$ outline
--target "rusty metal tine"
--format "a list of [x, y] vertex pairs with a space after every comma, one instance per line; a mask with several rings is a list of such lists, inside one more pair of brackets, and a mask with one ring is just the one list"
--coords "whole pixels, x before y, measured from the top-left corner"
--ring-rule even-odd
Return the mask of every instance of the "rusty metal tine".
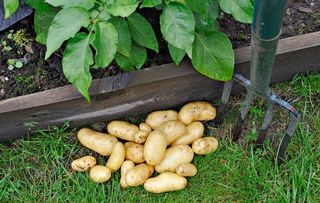
[[229, 99], [231, 92], [232, 88], [233, 80], [231, 80], [226, 82], [225, 82], [224, 86], [221, 100], [221, 104], [219, 105], [217, 114], [218, 116], [216, 120], [215, 121], [215, 125], [218, 126], [223, 122], [226, 112], [227, 103]]
[[256, 139], [255, 145], [258, 147], [262, 146], [263, 143], [266, 137], [267, 131], [269, 126], [272, 121], [273, 115], [273, 108], [274, 104], [273, 101], [269, 100], [268, 99], [267, 107], [267, 111], [265, 115], [263, 123], [259, 131], [257, 141]]

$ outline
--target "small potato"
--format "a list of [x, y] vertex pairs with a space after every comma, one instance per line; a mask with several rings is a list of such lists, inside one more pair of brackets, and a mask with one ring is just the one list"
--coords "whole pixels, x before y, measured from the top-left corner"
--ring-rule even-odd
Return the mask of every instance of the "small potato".
[[149, 134], [149, 132], [143, 130], [139, 130], [135, 135], [135, 140], [134, 140], [136, 143], [143, 144], [146, 140]]
[[116, 142], [118, 142], [117, 138], [111, 135], [98, 132], [92, 130], [87, 128], [83, 128], [78, 132], [77, 137], [81, 144], [90, 149], [104, 156], [108, 156], [111, 154], [113, 147]]
[[152, 129], [147, 123], [141, 123], [140, 122], [139, 129], [145, 131], [149, 133], [151, 133]]
[[165, 135], [159, 131], [155, 130], [156, 131], [151, 132], [147, 139], [145, 144], [144, 147], [144, 155], [146, 162], [150, 165], [155, 165], [160, 163], [163, 159], [165, 155], [167, 145], [167, 141]]
[[105, 166], [99, 165], [95, 165], [90, 171], [90, 179], [95, 182], [100, 183], [101, 183], [105, 182], [109, 180], [111, 176], [111, 172], [109, 168]]
[[83, 172], [88, 171], [88, 170], [96, 165], [96, 161], [95, 157], [91, 156], [84, 156], [84, 157], [74, 160], [71, 165], [72, 169], [72, 170], [80, 172]]
[[172, 146], [185, 144], [188, 145], [192, 143], [195, 140], [203, 136], [204, 132], [204, 127], [202, 123], [200, 122], [194, 122], [190, 124], [186, 127], [186, 130], [184, 134], [175, 141], [172, 144]]
[[180, 121], [168, 121], [159, 126], [156, 130], [160, 131], [166, 136], [167, 144], [168, 145], [169, 145], [176, 140], [181, 137], [184, 133], [186, 129], [185, 125]]
[[179, 165], [176, 170], [176, 173], [179, 175], [186, 177], [191, 177], [196, 175], [197, 174], [197, 170], [196, 166], [190, 163], [186, 163]]
[[130, 141], [134, 141], [135, 139], [135, 135], [139, 130], [139, 128], [135, 125], [129, 123], [125, 121], [111, 121], [107, 126], [108, 133], [117, 137], [124, 140]]
[[164, 158], [159, 164], [155, 165], [155, 169], [158, 173], [167, 172], [176, 172], [177, 167], [182, 164], [185, 163], [189, 163], [193, 160], [194, 154], [191, 148], [187, 145], [178, 145], [176, 146], [175, 146], [168, 148], [165, 154]]
[[202, 121], [213, 120], [216, 116], [216, 109], [210, 104], [206, 102], [192, 102], [185, 105], [180, 109], [179, 114], [179, 120], [188, 125], [194, 121]]
[[110, 157], [109, 158], [106, 165], [112, 172], [116, 171], [120, 168], [124, 161], [125, 157], [125, 150], [124, 146], [121, 142], [117, 142], [114, 146]]
[[204, 138], [199, 138], [194, 141], [192, 145], [193, 152], [199, 155], [204, 155], [210, 153], [212, 153], [216, 151], [218, 147], [218, 140], [216, 138], [212, 137], [202, 137]]
[[132, 167], [133, 169], [135, 165], [134, 162], [130, 161], [131, 160], [128, 160], [124, 161], [121, 167], [121, 172], [120, 185], [124, 188], [128, 187], [128, 185], [125, 180], [125, 176], [128, 170], [132, 169]]
[[144, 153], [144, 147], [143, 145], [132, 142], [128, 142], [124, 144], [125, 150], [125, 159], [133, 161], [135, 163], [141, 163], [145, 162]]
[[126, 182], [128, 186], [136, 186], [143, 185], [144, 182], [152, 175], [154, 171], [154, 167], [147, 164], [140, 164], [128, 170], [125, 175], [125, 182]]
[[162, 111], [157, 111], [150, 113], [147, 117], [145, 122], [153, 129], [155, 129], [161, 125], [162, 124], [168, 121], [178, 120], [178, 114], [176, 111], [170, 110], [166, 110]]
[[167, 192], [180, 190], [186, 187], [187, 185], [187, 180], [186, 178], [175, 173], [169, 172], [165, 172], [156, 177], [146, 180], [144, 184], [144, 189], [149, 192], [156, 193], [162, 193]]

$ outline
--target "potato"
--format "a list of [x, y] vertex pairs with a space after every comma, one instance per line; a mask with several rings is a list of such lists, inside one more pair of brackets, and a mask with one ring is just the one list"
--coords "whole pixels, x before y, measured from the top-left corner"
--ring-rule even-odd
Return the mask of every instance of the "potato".
[[162, 125], [155, 129], [159, 131], [160, 131], [166, 136], [167, 144], [168, 145], [169, 145], [177, 139], [181, 137], [184, 133], [186, 129], [185, 125], [180, 121], [169, 121], [162, 124]]
[[140, 130], [145, 131], [149, 133], [151, 133], [152, 129], [147, 123], [140, 123], [139, 128]]
[[135, 140], [134, 140], [136, 143], [143, 144], [146, 140], [149, 134], [149, 132], [143, 130], [139, 130], [135, 135]]
[[126, 182], [128, 186], [136, 186], [143, 185], [144, 182], [152, 175], [154, 171], [154, 167], [147, 164], [140, 164], [128, 170], [125, 175], [125, 182]]
[[178, 120], [178, 114], [176, 111], [170, 110], [166, 110], [162, 111], [157, 111], [150, 113], [147, 117], [145, 122], [153, 129], [155, 129], [161, 125], [162, 124], [168, 121]]
[[197, 174], [197, 170], [196, 166], [190, 163], [186, 163], [179, 165], [176, 170], [176, 173], [179, 175], [186, 177], [191, 177], [196, 175]]
[[145, 162], [144, 153], [144, 147], [143, 145], [132, 142], [128, 142], [124, 144], [125, 150], [125, 159], [133, 161], [135, 163], [141, 163]]
[[172, 146], [185, 144], [188, 145], [192, 143], [195, 140], [203, 136], [204, 131], [204, 127], [202, 123], [200, 122], [194, 122], [190, 124], [186, 127], [186, 129], [185, 133], [181, 136], [175, 141], [172, 144]]
[[92, 130], [87, 128], [83, 128], [78, 132], [77, 137], [81, 144], [90, 149], [104, 156], [108, 156], [111, 154], [114, 144], [118, 141], [117, 138], [111, 135], [98, 132]]
[[109, 158], [106, 165], [112, 172], [116, 171], [120, 168], [124, 161], [125, 157], [125, 150], [124, 146], [121, 142], [117, 142], [114, 146], [110, 157]]
[[180, 109], [179, 114], [179, 120], [188, 125], [193, 122], [196, 121], [202, 121], [213, 120], [216, 116], [216, 109], [210, 104], [206, 102], [192, 102], [185, 105]]
[[169, 172], [165, 172], [156, 177], [146, 180], [144, 184], [144, 189], [149, 192], [156, 193], [162, 193], [167, 192], [180, 190], [186, 187], [187, 183], [187, 179], [186, 178], [175, 173]]
[[167, 172], [176, 172], [177, 167], [182, 164], [185, 163], [189, 163], [193, 160], [194, 154], [190, 146], [186, 145], [178, 145], [176, 146], [175, 146], [168, 148], [165, 154], [164, 158], [159, 164], [155, 165], [155, 169], [158, 173]]
[[105, 166], [99, 165], [95, 165], [90, 171], [90, 179], [95, 182], [100, 183], [101, 183], [105, 182], [109, 180], [111, 176], [111, 172], [109, 168]]
[[124, 140], [130, 141], [134, 141], [135, 139], [135, 135], [139, 130], [139, 128], [135, 125], [129, 123], [125, 121], [111, 121], [107, 126], [108, 133], [117, 137]]
[[202, 137], [204, 138], [199, 138], [194, 141], [192, 145], [193, 152], [199, 155], [204, 155], [210, 153], [212, 153], [216, 151], [218, 147], [218, 140], [216, 138], [212, 137]]
[[147, 139], [145, 144], [144, 147], [144, 157], [146, 161], [149, 165], [155, 165], [160, 163], [163, 159], [165, 155], [167, 145], [167, 141], [165, 135], [159, 131], [155, 130], [156, 131], [151, 132]]
[[128, 187], [128, 185], [125, 180], [125, 176], [128, 170], [132, 169], [132, 167], [133, 169], [135, 165], [134, 162], [130, 161], [131, 160], [128, 160], [124, 161], [121, 167], [121, 172], [120, 185], [124, 188]]
[[91, 168], [96, 165], [96, 161], [95, 157], [91, 156], [84, 156], [84, 157], [74, 160], [71, 165], [72, 169], [72, 170], [80, 172], [84, 172], [89, 170]]

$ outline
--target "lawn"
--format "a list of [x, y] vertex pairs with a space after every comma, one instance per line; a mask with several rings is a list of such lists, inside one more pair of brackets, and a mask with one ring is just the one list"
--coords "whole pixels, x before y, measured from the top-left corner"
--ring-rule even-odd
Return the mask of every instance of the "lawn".
[[[220, 147], [216, 153], [204, 156], [195, 156], [194, 163], [198, 168], [198, 174], [194, 177], [188, 179], [188, 185], [186, 189], [176, 192], [155, 195], [144, 191], [142, 187], [130, 188], [122, 190], [119, 184], [119, 173], [114, 173], [111, 180], [104, 184], [97, 184], [90, 181], [87, 173], [73, 173], [70, 169], [70, 164], [73, 159], [85, 154], [95, 154], [84, 148], [77, 142], [75, 134], [78, 129], [70, 129], [67, 124], [63, 127], [46, 130], [39, 130], [36, 135], [0, 145], [0, 202], [139, 202], [193, 202], [197, 201], [210, 202], [214, 201], [221, 202], [248, 202], [259, 201], [282, 202], [320, 202], [320, 74], [310, 74], [306, 76], [297, 76], [290, 82], [275, 85], [274, 89], [283, 97], [296, 106], [304, 114], [289, 147], [287, 155], [288, 160], [280, 166], [273, 165], [277, 149], [276, 147], [288, 121], [288, 115], [283, 111], [277, 111], [269, 133], [267, 141], [263, 149], [254, 150], [251, 143], [256, 137], [256, 126], [261, 123], [264, 115], [262, 102], [258, 100], [252, 110], [249, 118], [245, 125], [244, 137], [236, 143], [232, 142], [230, 136], [231, 127], [237, 114], [237, 109], [240, 105], [240, 96], [232, 98], [229, 114], [222, 125], [217, 128], [210, 123], [207, 124], [206, 135], [215, 136], [220, 140]], [[101, 156], [97, 161], [103, 165], [106, 160]], [[128, 119], [136, 121], [136, 117]]]

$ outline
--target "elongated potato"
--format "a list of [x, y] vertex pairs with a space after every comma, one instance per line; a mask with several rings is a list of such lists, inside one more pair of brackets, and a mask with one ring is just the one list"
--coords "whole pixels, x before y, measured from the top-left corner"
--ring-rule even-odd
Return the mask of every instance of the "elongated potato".
[[180, 121], [169, 121], [164, 123], [157, 128], [155, 129], [161, 132], [166, 136], [167, 144], [168, 145], [169, 145], [176, 140], [181, 137], [184, 133], [186, 129], [185, 125]]
[[90, 179], [95, 182], [100, 183], [101, 183], [105, 182], [109, 180], [111, 176], [111, 172], [109, 168], [105, 166], [99, 165], [95, 165], [90, 171]]
[[167, 144], [166, 138], [164, 134], [159, 131], [155, 130], [156, 131], [151, 132], [147, 139], [145, 144], [144, 147], [144, 157], [146, 161], [149, 165], [155, 165], [160, 163], [163, 159], [165, 155]]
[[186, 177], [191, 177], [196, 175], [197, 173], [197, 169], [195, 165], [191, 163], [186, 163], [179, 165], [176, 170], [176, 173], [179, 175]]
[[216, 151], [218, 147], [218, 140], [216, 138], [212, 137], [202, 137], [204, 138], [199, 138], [194, 141], [192, 145], [193, 152], [199, 155], [204, 155], [210, 153], [212, 153]]
[[117, 138], [111, 135], [98, 132], [92, 130], [87, 128], [83, 128], [78, 132], [77, 137], [81, 144], [90, 149], [104, 156], [108, 156], [111, 154], [113, 147], [116, 142], [118, 142]]
[[143, 185], [144, 182], [152, 175], [154, 171], [154, 167], [147, 164], [140, 164], [128, 170], [125, 175], [125, 182], [126, 182], [128, 186], [136, 186]]
[[186, 178], [175, 173], [169, 172], [165, 172], [156, 177], [146, 180], [144, 184], [144, 189], [149, 192], [156, 193], [162, 193], [167, 192], [180, 190], [186, 187], [187, 185], [187, 180]]
[[135, 165], [134, 162], [130, 161], [131, 160], [128, 160], [124, 161], [121, 167], [121, 172], [120, 185], [124, 188], [128, 187], [128, 185], [125, 180], [125, 176], [128, 170], [132, 169], [132, 167], [133, 169]]
[[106, 165], [111, 171], [112, 172], [116, 171], [120, 168], [124, 161], [125, 157], [125, 150], [124, 146], [121, 142], [117, 142], [114, 146], [110, 157], [109, 158]]
[[206, 102], [192, 102], [185, 105], [180, 109], [179, 114], [179, 120], [188, 125], [193, 122], [196, 121], [202, 121], [213, 120], [216, 116], [216, 109], [210, 104]]
[[176, 172], [177, 167], [182, 164], [185, 163], [189, 163], [193, 160], [194, 154], [192, 148], [187, 145], [178, 145], [176, 146], [175, 146], [168, 148], [165, 154], [164, 158], [159, 164], [155, 165], [155, 169], [158, 173], [169, 172]]
[[134, 141], [135, 139], [135, 135], [139, 130], [139, 128], [135, 125], [129, 123], [125, 121], [111, 121], [107, 126], [108, 133], [124, 140], [130, 141]]
[[178, 145], [182, 145], [184, 144], [188, 145], [192, 143], [195, 140], [203, 136], [204, 131], [204, 127], [202, 123], [200, 122], [194, 122], [190, 124], [186, 127], [185, 133], [181, 136], [175, 141], [172, 144], [172, 146]]
[[95, 157], [91, 156], [84, 156], [84, 157], [74, 160], [71, 165], [72, 169], [72, 170], [80, 172], [83, 172], [88, 171], [88, 170], [96, 165], [96, 161]]
[[143, 130], [139, 130], [135, 135], [135, 140], [133, 140], [137, 143], [141, 144], [145, 143], [146, 140], [149, 134], [149, 132]]
[[141, 163], [145, 162], [144, 153], [144, 147], [143, 145], [132, 142], [128, 142], [124, 144], [125, 150], [125, 159], [133, 161], [135, 163]]
[[139, 129], [145, 131], [149, 133], [151, 133], [152, 129], [147, 123], [141, 123], [140, 122]]
[[153, 129], [155, 129], [161, 125], [162, 124], [168, 121], [178, 120], [178, 114], [176, 111], [170, 110], [166, 110], [162, 111], [157, 111], [150, 113], [147, 117], [145, 122]]

